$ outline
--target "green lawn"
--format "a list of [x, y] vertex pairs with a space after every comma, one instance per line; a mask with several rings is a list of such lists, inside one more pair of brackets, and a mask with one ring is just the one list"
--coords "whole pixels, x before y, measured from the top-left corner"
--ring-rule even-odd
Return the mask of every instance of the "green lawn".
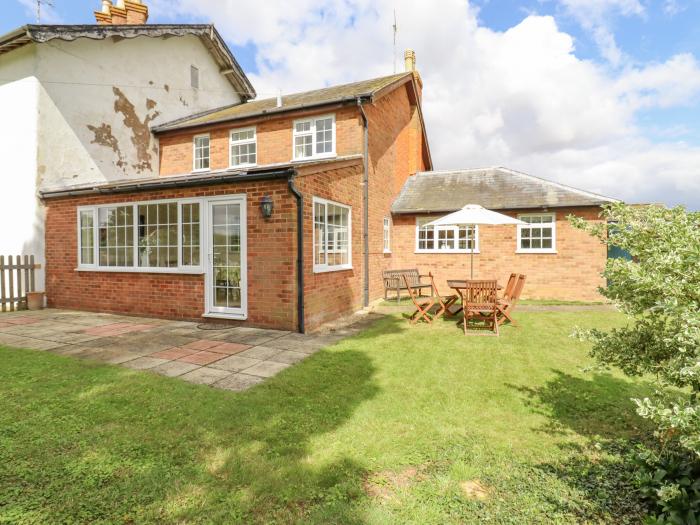
[[239, 394], [192, 385], [179, 380], [37, 352], [0, 348], [0, 523], [484, 523], [640, 522], [617, 451], [638, 434], [643, 424], [634, 414], [629, 398], [647, 393], [651, 386], [616, 375], [586, 374], [579, 369], [589, 363], [584, 345], [569, 337], [573, 325], [609, 327], [624, 321], [612, 312], [523, 312], [518, 316], [523, 328], [503, 328], [501, 337], [464, 337], [451, 321], [410, 328], [401, 316], [387, 317], [362, 334], [315, 355], [252, 390]]

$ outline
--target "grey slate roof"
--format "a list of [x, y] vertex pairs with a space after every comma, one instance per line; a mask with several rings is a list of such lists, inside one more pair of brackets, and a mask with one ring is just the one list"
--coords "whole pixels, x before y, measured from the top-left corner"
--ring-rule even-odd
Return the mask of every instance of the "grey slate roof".
[[407, 72], [398, 74], [308, 91], [281, 96], [282, 105], [277, 107], [277, 97], [250, 101], [244, 103], [218, 108], [165, 123], [153, 127], [154, 133], [184, 128], [217, 123], [270, 114], [274, 114], [337, 103], [353, 102], [358, 98], [370, 98], [376, 96], [385, 90], [389, 90], [410, 80], [412, 73]]
[[212, 24], [161, 24], [97, 25], [93, 24], [83, 25], [30, 25], [20, 27], [4, 35], [0, 35], [0, 55], [31, 43], [44, 43], [55, 39], [69, 41], [84, 38], [95, 40], [103, 40], [109, 38], [133, 38], [142, 36], [154, 38], [193, 35], [198, 36], [217, 62], [222, 74], [226, 76], [243, 100], [254, 98], [256, 93], [252, 85], [226, 44]]
[[407, 180], [392, 207], [392, 212], [398, 214], [406, 214], [455, 211], [467, 204], [478, 204], [488, 209], [494, 210], [567, 207], [572, 206], [594, 206], [617, 201], [615, 199], [571, 187], [501, 167], [493, 167], [463, 170], [419, 172]]

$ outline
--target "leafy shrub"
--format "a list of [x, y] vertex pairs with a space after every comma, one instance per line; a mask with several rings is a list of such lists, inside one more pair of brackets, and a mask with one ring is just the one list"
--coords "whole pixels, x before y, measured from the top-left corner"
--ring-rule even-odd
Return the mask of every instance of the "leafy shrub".
[[639, 490], [648, 506], [656, 510], [644, 521], [649, 525], [679, 525], [700, 523], [700, 462], [694, 454], [685, 449], [678, 447], [673, 447], [657, 452], [645, 449], [638, 453], [636, 462], [639, 469], [636, 477]]
[[640, 415], [653, 421], [657, 427], [656, 438], [665, 443], [674, 441], [700, 457], [700, 307], [700, 213], [687, 212], [682, 206], [671, 209], [659, 206], [630, 206], [617, 203], [604, 207], [602, 214], [603, 223], [591, 224], [574, 216], [570, 218], [573, 225], [589, 232], [606, 244], [619, 247], [631, 254], [632, 260], [608, 259], [604, 273], [609, 285], [599, 291], [630, 316], [631, 322], [627, 326], [607, 332], [593, 330], [580, 334], [593, 343], [591, 354], [601, 365], [618, 367], [629, 376], [653, 375], [657, 389], [653, 397], [634, 400]]

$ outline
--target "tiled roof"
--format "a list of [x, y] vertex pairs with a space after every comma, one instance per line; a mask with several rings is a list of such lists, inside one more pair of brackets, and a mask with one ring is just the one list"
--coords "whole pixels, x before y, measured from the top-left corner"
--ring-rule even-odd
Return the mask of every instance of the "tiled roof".
[[282, 105], [278, 107], [277, 98], [260, 99], [216, 109], [186, 117], [154, 127], [154, 131], [158, 132], [209, 124], [269, 114], [281, 113], [290, 111], [336, 103], [351, 101], [358, 98], [373, 97], [386, 88], [391, 88], [394, 84], [398, 85], [410, 79], [411, 73], [404, 73], [309, 91], [281, 96]]
[[488, 209], [499, 210], [549, 207], [592, 206], [616, 201], [617, 200], [501, 167], [445, 171], [419, 172], [407, 180], [392, 207], [392, 213], [408, 213], [451, 212], [459, 209], [468, 204], [478, 204]]

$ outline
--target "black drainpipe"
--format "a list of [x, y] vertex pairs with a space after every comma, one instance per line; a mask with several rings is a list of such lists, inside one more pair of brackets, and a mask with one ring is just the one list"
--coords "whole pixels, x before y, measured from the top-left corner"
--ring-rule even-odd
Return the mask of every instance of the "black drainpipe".
[[297, 203], [297, 259], [296, 263], [297, 269], [297, 303], [298, 331], [303, 334], [305, 332], [304, 317], [304, 259], [303, 255], [304, 251], [304, 238], [303, 229], [304, 225], [303, 218], [303, 208], [304, 202], [303, 195], [294, 184], [294, 179], [297, 174], [295, 169], [288, 178], [288, 187], [291, 193], [295, 196]]
[[363, 120], [363, 181], [363, 249], [364, 253], [363, 292], [363, 304], [366, 308], [369, 304], [369, 241], [368, 237], [369, 217], [369, 196], [368, 181], [369, 177], [368, 156], [368, 120], [363, 107], [363, 102], [362, 98], [357, 98], [357, 104]]

